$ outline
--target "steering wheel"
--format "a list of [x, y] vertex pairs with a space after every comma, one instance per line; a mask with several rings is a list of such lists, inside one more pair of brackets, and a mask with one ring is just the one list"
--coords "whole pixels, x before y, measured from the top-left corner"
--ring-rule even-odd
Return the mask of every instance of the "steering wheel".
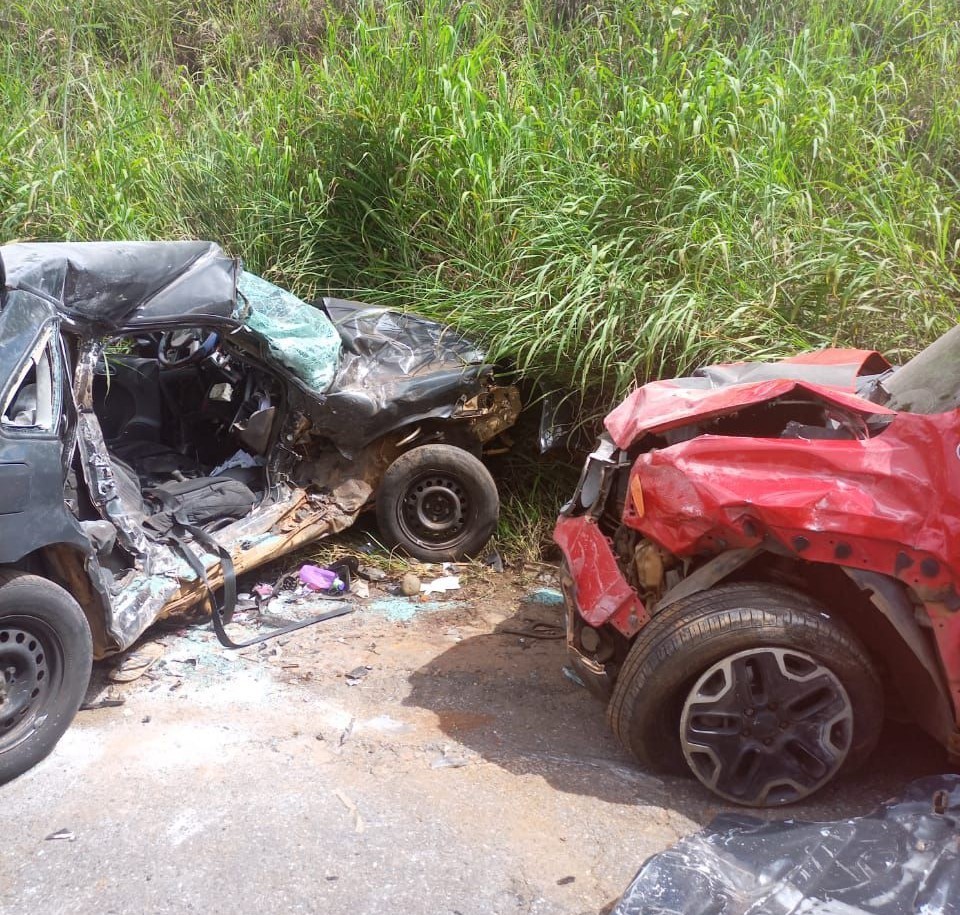
[[198, 364], [208, 357], [216, 348], [219, 341], [218, 333], [211, 331], [207, 331], [201, 328], [183, 328], [162, 333], [158, 346], [157, 358], [162, 367], [181, 367]]

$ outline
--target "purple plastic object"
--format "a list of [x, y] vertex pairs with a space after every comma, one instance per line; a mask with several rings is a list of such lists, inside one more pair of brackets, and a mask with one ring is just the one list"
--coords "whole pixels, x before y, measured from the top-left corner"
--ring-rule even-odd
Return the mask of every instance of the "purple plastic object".
[[331, 570], [313, 565], [306, 564], [299, 570], [299, 580], [311, 590], [316, 591], [343, 591], [345, 587], [344, 582]]

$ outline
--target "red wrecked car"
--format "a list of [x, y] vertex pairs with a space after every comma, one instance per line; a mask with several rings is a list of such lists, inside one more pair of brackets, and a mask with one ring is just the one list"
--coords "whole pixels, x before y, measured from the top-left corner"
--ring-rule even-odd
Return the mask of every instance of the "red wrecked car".
[[574, 666], [593, 692], [609, 699], [608, 718], [619, 740], [647, 767], [666, 772], [688, 769], [706, 786], [729, 801], [760, 807], [799, 801], [865, 760], [875, 745], [886, 710], [908, 715], [960, 758], [960, 330], [954, 329], [898, 370], [874, 352], [835, 349], [801, 355], [778, 363], [722, 365], [699, 370], [693, 377], [653, 382], [635, 391], [604, 420], [606, 429], [555, 529], [562, 555], [568, 643]]

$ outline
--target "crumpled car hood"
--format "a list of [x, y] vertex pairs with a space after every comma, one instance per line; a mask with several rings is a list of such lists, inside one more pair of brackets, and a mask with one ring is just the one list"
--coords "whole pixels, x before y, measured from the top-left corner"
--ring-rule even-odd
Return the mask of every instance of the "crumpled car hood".
[[662, 432], [697, 421], [705, 421], [750, 405], [770, 401], [793, 393], [808, 392], [865, 415], [889, 414], [893, 411], [856, 395], [858, 379], [888, 371], [892, 366], [876, 351], [849, 349], [827, 349], [793, 357], [774, 363], [741, 363], [712, 366], [697, 370], [693, 376], [651, 382], [632, 392], [604, 421], [606, 429], [617, 446], [625, 449], [644, 434]]

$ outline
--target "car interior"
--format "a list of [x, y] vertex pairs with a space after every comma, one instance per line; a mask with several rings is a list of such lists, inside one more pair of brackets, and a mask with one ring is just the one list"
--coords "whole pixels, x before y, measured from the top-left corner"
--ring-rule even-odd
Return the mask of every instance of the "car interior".
[[[282, 400], [282, 387], [276, 378], [222, 346], [219, 333], [192, 328], [113, 341], [95, 367], [93, 403], [117, 477], [138, 492], [148, 513], [160, 515], [189, 501], [193, 520], [206, 525], [239, 517], [263, 499], [268, 487], [266, 461]], [[164, 521], [147, 518], [146, 524], [164, 530]]]

